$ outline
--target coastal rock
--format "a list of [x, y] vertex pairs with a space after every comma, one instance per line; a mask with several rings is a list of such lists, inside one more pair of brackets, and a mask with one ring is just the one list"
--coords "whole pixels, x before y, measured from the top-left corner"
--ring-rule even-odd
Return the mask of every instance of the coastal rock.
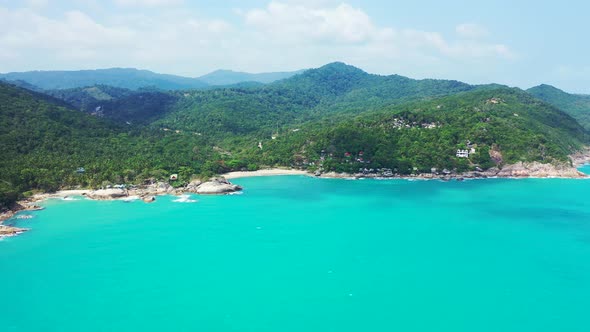
[[572, 163], [576, 166], [584, 165], [585, 164], [590, 163], [590, 148], [586, 148], [583, 150], [579, 151], [576, 153], [570, 156]]
[[215, 178], [210, 180], [199, 185], [196, 190], [196, 193], [201, 194], [223, 194], [230, 193], [242, 190], [240, 186], [232, 184], [223, 178]]
[[27, 229], [21, 228], [12, 227], [10, 226], [0, 225], [0, 237], [7, 236], [15, 236], [27, 231]]
[[177, 195], [177, 190], [168, 183], [164, 182], [158, 182], [136, 189], [130, 190], [128, 195], [133, 195], [138, 196], [142, 198], [149, 196], [166, 195]]
[[493, 176], [504, 177], [513, 177], [517, 178], [530, 177], [545, 178], [549, 177], [570, 178], [585, 178], [587, 176], [576, 169], [568, 165], [558, 164], [544, 164], [537, 162], [527, 163], [519, 162], [512, 165], [508, 165], [497, 171]]
[[120, 198], [128, 196], [128, 192], [126, 190], [120, 189], [99, 189], [101, 190], [97, 190], [89, 192], [86, 196], [91, 199], [100, 200], [107, 200]]
[[335, 178], [342, 179], [355, 178], [355, 175], [345, 173], [327, 172], [328, 173], [323, 173], [322, 172], [321, 177], [326, 178]]
[[170, 185], [169, 183], [165, 182], [158, 182], [156, 183], [151, 185], [146, 188], [146, 191], [151, 194], [157, 195], [166, 194], [175, 194], [176, 192], [175, 188]]
[[4, 221], [9, 219], [13, 217], [15, 213], [15, 211], [5, 211], [0, 213], [0, 224]]
[[154, 202], [156, 200], [155, 196], [149, 195], [147, 196], [142, 197], [143, 202], [150, 203]]
[[189, 192], [193, 193], [197, 193], [198, 186], [199, 187], [202, 183], [202, 181], [198, 180], [192, 180], [186, 187], [186, 191]]

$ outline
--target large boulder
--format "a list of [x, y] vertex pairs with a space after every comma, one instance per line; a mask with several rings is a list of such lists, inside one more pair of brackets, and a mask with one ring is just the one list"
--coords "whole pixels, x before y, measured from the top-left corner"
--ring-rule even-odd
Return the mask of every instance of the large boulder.
[[142, 200], [147, 203], [151, 203], [155, 201], [156, 200], [155, 196], [149, 195], [142, 197]]
[[107, 200], [120, 198], [128, 196], [128, 192], [126, 190], [122, 189], [102, 189], [98, 190], [92, 191], [86, 194], [87, 197], [91, 199], [100, 200]]
[[153, 185], [152, 186], [152, 192], [156, 194], [171, 194], [175, 192], [175, 189], [169, 183], [165, 182], [159, 182]]
[[201, 194], [223, 194], [232, 193], [243, 189], [240, 186], [232, 184], [224, 178], [215, 178], [210, 180], [199, 185], [196, 190], [196, 193]]
[[141, 189], [134, 191], [135, 194], [142, 197], [148, 195], [167, 195], [165, 194], [174, 195], [177, 193], [175, 188], [170, 185], [169, 183], [165, 182], [158, 182], [149, 185]]
[[199, 187], [202, 183], [202, 181], [198, 180], [192, 180], [186, 187], [186, 191], [189, 192], [193, 193], [197, 193], [198, 186]]

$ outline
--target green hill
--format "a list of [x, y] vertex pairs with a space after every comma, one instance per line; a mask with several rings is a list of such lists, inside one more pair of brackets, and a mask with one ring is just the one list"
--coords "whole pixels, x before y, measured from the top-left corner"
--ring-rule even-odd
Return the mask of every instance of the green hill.
[[[104, 183], [140, 182], [150, 178], [164, 178], [172, 172], [177, 173], [184, 168], [192, 170], [183, 176], [185, 181], [194, 173], [200, 173], [203, 165], [208, 161], [216, 159], [212, 146], [199, 136], [189, 134], [146, 129], [139, 131], [130, 130], [127, 126], [117, 124], [109, 120], [83, 113], [54, 98], [33, 92], [8, 84], [0, 83], [0, 182], [0, 209], [6, 207], [23, 192], [34, 189], [49, 191], [65, 186], [79, 185], [96, 187]], [[85, 169], [84, 173], [75, 172], [81, 167]]]
[[175, 96], [168, 92], [148, 89], [132, 90], [102, 85], [95, 86], [60, 90], [52, 90], [46, 91], [46, 93], [62, 100], [82, 111], [90, 114], [115, 120], [120, 123], [137, 124], [146, 124], [159, 117], [169, 110], [176, 101]]
[[123, 98], [133, 94], [134, 91], [127, 89], [114, 87], [106, 85], [97, 85], [93, 86], [67, 89], [42, 91], [47, 94], [62, 100], [82, 111], [87, 112], [91, 112], [102, 102]]
[[527, 90], [527, 92], [544, 101], [555, 106], [574, 117], [581, 124], [587, 129], [590, 129], [590, 95], [584, 95], [570, 94], [549, 85], [540, 85]]
[[[365, 167], [394, 169], [403, 174], [418, 172], [430, 172], [431, 168], [465, 171], [479, 167], [485, 169], [496, 165], [511, 164], [519, 161], [566, 162], [569, 154], [588, 143], [588, 133], [573, 118], [557, 109], [534, 98], [520, 89], [502, 89], [467, 92], [431, 100], [387, 107], [380, 111], [340, 121], [332, 124], [324, 122], [306, 125], [295, 132], [287, 130], [279, 134], [275, 140], [263, 140], [264, 150], [259, 152], [262, 163], [270, 163], [300, 165], [321, 165], [325, 170], [352, 172]], [[459, 149], [470, 150], [473, 146], [474, 152], [467, 158], [458, 158], [455, 153]]]
[[155, 126], [185, 130], [191, 130], [220, 137], [228, 134], [243, 135], [262, 131], [268, 135], [284, 126], [318, 120], [326, 117], [343, 116], [377, 110], [388, 105], [452, 94], [477, 89], [477, 87], [455, 81], [435, 80], [415, 80], [400, 76], [381, 76], [369, 74], [357, 68], [340, 63], [332, 63], [317, 69], [308, 70], [303, 73], [284, 80], [261, 87], [245, 88], [230, 88], [205, 91], [185, 91], [172, 93], [177, 97], [178, 101], [169, 112], [163, 113], [163, 117], [155, 122]]

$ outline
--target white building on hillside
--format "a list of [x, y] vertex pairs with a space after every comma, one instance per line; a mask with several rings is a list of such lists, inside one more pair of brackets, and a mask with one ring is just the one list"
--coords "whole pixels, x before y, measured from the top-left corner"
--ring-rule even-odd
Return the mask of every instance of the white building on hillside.
[[464, 150], [458, 149], [456, 153], [456, 156], [460, 158], [468, 158], [469, 156], [469, 152], [468, 150]]

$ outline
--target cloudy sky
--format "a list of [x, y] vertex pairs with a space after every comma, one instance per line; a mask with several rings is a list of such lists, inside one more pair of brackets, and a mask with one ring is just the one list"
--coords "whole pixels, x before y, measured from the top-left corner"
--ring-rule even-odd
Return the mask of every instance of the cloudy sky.
[[394, 0], [317, 0], [240, 0], [219, 1], [205, 0], [0, 0], [0, 72], [39, 70], [67, 70], [118, 67], [132, 67], [193, 77], [221, 68], [252, 72], [285, 71], [316, 67], [334, 61], [342, 61], [376, 74], [399, 74], [415, 78], [448, 78], [474, 83], [496, 82], [526, 88], [541, 83], [550, 83], [571, 92], [590, 93], [590, 46], [585, 35], [590, 31], [590, 1], [495, 0], [482, 2], [459, 0], [398, 1]]

